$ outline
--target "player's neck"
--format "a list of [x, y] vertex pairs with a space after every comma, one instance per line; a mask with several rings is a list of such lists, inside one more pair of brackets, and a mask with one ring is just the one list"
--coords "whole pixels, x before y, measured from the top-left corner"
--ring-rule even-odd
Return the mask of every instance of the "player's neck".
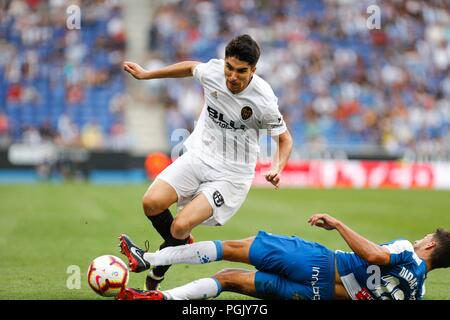
[[432, 262], [428, 259], [425, 259], [426, 264], [427, 272], [429, 272], [433, 270], [431, 263]]
[[428, 272], [432, 270], [433, 270], [430, 257], [431, 255], [428, 251], [422, 250], [418, 249], [420, 250], [415, 250], [415, 252], [419, 258], [423, 260], [426, 264], [427, 273]]
[[244, 91], [249, 87], [251, 82], [252, 82], [253, 78], [253, 76], [252, 76], [245, 87], [238, 93], [240, 93]]

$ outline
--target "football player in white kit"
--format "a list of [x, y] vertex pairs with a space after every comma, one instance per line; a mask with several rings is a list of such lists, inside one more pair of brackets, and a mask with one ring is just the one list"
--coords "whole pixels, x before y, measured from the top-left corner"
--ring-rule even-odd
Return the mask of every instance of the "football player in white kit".
[[[225, 224], [237, 211], [245, 200], [252, 183], [256, 163], [259, 151], [259, 139], [262, 133], [272, 136], [278, 145], [271, 168], [264, 178], [279, 189], [281, 173], [288, 160], [293, 144], [291, 136], [278, 109], [277, 98], [269, 84], [255, 73], [260, 51], [258, 44], [248, 35], [235, 36], [225, 48], [225, 60], [213, 59], [206, 63], [194, 61], [185, 61], [156, 70], [147, 71], [134, 62], [124, 62], [123, 68], [135, 78], [141, 80], [164, 78], [194, 77], [203, 86], [205, 102], [196, 126], [189, 138], [185, 142], [186, 152], [160, 173], [147, 190], [143, 198], [144, 212], [164, 241], [160, 248], [186, 244], [192, 239], [190, 235], [193, 228], [200, 224], [220, 226]], [[140, 272], [147, 268], [141, 269], [143, 252], [135, 251], [131, 252], [129, 248], [135, 247], [126, 235], [120, 235], [121, 251], [129, 257], [131, 271]], [[161, 266], [149, 271], [146, 281], [148, 291], [157, 288], [169, 266]], [[177, 201], [177, 214], [174, 219], [168, 208]]]

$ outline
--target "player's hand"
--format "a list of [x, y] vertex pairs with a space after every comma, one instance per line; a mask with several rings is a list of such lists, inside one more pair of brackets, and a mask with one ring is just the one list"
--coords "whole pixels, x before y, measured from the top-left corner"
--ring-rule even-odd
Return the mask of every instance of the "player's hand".
[[269, 171], [265, 176], [266, 181], [270, 182], [271, 183], [275, 186], [275, 189], [279, 189], [280, 183], [281, 174], [279, 172], [273, 171]]
[[311, 226], [315, 226], [323, 228], [327, 230], [331, 230], [336, 229], [336, 226], [341, 222], [328, 214], [314, 214], [309, 218], [308, 222]]
[[135, 78], [139, 80], [141, 80], [145, 78], [145, 76], [146, 70], [144, 69], [139, 65], [133, 62], [125, 61], [123, 64], [123, 69], [129, 73]]

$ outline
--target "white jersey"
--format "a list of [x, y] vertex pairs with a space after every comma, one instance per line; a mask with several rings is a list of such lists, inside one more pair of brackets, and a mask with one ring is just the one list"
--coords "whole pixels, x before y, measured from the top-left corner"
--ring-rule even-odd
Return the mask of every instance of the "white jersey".
[[252, 178], [259, 152], [259, 137], [264, 134], [274, 136], [284, 133], [287, 129], [283, 118], [278, 109], [277, 98], [267, 82], [255, 74], [247, 87], [241, 93], [233, 94], [226, 85], [226, 79], [224, 73], [224, 60], [213, 59], [208, 62], [199, 64], [195, 67], [193, 75], [203, 86], [205, 103], [194, 130], [185, 143], [186, 149], [194, 154], [209, 165], [219, 170], [237, 174], [243, 178]]

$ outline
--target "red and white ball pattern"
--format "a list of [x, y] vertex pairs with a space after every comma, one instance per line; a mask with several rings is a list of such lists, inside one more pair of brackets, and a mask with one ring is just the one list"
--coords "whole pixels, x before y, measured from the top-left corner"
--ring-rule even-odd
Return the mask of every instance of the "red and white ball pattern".
[[125, 263], [118, 257], [111, 255], [104, 255], [94, 259], [89, 266], [88, 271], [88, 282], [90, 287], [99, 295], [107, 297], [114, 297], [127, 285], [129, 277], [129, 272]]

